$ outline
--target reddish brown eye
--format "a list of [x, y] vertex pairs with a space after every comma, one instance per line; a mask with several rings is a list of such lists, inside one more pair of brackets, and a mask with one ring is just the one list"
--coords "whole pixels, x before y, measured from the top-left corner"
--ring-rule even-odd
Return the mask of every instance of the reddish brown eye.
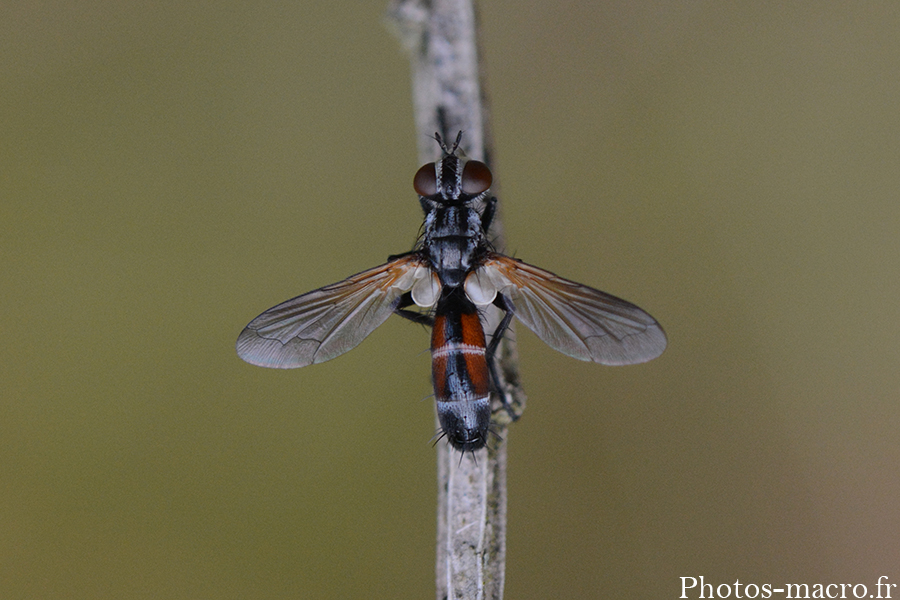
[[477, 195], [489, 189], [492, 183], [492, 175], [490, 170], [487, 165], [479, 161], [473, 160], [469, 160], [464, 167], [462, 178], [462, 191], [467, 194]]
[[437, 194], [436, 168], [435, 163], [428, 163], [420, 168], [415, 175], [413, 184], [415, 192], [422, 196], [432, 196]]

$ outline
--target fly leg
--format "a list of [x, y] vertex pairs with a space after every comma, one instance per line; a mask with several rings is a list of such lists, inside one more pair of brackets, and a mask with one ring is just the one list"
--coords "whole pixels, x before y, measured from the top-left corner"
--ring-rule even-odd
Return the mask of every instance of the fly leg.
[[392, 312], [398, 315], [413, 322], [430, 327], [434, 326], [434, 320], [433, 316], [406, 309], [407, 307], [412, 306], [414, 303], [410, 292], [405, 292], [396, 302]]
[[512, 421], [516, 421], [520, 415], [516, 412], [514, 407], [507, 397], [497, 370], [497, 363], [495, 359], [495, 353], [507, 330], [514, 314], [514, 306], [511, 301], [502, 294], [498, 293], [493, 303], [505, 313], [500, 323], [494, 332], [491, 341], [486, 350], [486, 356], [489, 369], [495, 387], [500, 397], [502, 405]]
[[496, 212], [497, 202], [497, 197], [492, 196], [485, 200], [485, 207], [482, 213], [481, 222], [482, 230], [486, 236]]
[[405, 257], [411, 255], [419, 253], [419, 250], [413, 250], [388, 256], [388, 262], [391, 262], [397, 259]]

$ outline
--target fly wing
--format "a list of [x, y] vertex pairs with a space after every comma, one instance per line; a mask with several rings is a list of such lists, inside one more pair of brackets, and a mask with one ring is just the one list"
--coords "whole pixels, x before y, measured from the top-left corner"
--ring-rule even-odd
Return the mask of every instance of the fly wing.
[[274, 368], [295, 368], [332, 359], [356, 346], [390, 316], [400, 296], [411, 289], [416, 280], [430, 272], [418, 254], [410, 254], [352, 276], [344, 280], [307, 293], [282, 303], [264, 312], [249, 323], [239, 336], [236, 345], [238, 356], [247, 362], [258, 366]]
[[506, 256], [491, 254], [481, 267], [499, 291], [507, 293], [513, 303], [516, 317], [549, 346], [573, 358], [609, 365], [622, 365], [646, 362], [660, 355], [666, 347], [667, 341], [665, 334], [657, 321], [637, 306], [611, 295], [560, 277], [550, 272]]

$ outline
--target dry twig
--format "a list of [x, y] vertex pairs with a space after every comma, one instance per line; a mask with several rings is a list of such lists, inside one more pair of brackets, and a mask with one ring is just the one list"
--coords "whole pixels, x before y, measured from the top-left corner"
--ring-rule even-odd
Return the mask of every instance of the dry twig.
[[[464, 131], [463, 146], [468, 156], [485, 162], [492, 167], [489, 124], [478, 54], [476, 17], [472, 0], [394, 0], [388, 17], [411, 56], [415, 113], [420, 163], [432, 162], [439, 157], [439, 148], [431, 136], [437, 131], [444, 139], [453, 140], [459, 130]], [[503, 597], [505, 562], [506, 499], [506, 435], [510, 417], [500, 406], [500, 398], [494, 398], [494, 417], [492, 429], [497, 435], [486, 449], [461, 457], [444, 442], [438, 443], [438, 483], [437, 600], [499, 600]], [[508, 339], [499, 346], [498, 362], [505, 393], [517, 415], [524, 407], [525, 397], [518, 382], [515, 344]], [[485, 330], [491, 333], [499, 322], [499, 311], [484, 314]], [[490, 234], [498, 250], [502, 250], [502, 235], [496, 217]]]

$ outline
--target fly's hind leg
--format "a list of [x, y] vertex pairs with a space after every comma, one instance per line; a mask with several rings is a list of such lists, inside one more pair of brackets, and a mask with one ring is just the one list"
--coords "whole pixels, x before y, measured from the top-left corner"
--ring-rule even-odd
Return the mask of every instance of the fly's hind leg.
[[520, 415], [513, 403], [508, 397], [499, 374], [495, 355], [503, 336], [508, 329], [514, 313], [514, 307], [511, 301], [502, 294], [498, 293], [493, 303], [505, 313], [499, 325], [493, 333], [491, 341], [486, 350], [486, 356], [490, 374], [504, 409], [512, 421], [516, 421]]

